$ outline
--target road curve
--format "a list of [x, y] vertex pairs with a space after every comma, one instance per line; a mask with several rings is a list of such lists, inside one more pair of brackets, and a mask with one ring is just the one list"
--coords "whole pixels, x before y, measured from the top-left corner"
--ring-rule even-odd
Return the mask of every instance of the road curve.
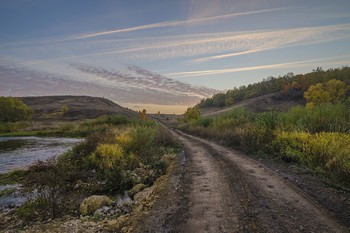
[[272, 171], [256, 161], [241, 155], [227, 148], [210, 141], [186, 134], [180, 131], [171, 132], [180, 140], [184, 147], [186, 158], [182, 188], [186, 201], [186, 205], [181, 212], [181, 216], [171, 220], [172, 226], [168, 228], [173, 232], [328, 232], [349, 232], [347, 228], [332, 218], [328, 212], [293, 184], [281, 178]]

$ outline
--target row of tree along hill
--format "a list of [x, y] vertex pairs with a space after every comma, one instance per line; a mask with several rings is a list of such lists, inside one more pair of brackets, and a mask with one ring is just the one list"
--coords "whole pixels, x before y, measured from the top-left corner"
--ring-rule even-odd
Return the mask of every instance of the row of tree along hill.
[[[342, 86], [350, 85], [350, 67], [342, 67], [342, 68], [323, 70], [322, 68], [318, 68], [309, 73], [305, 74], [294, 75], [293, 73], [289, 73], [283, 76], [277, 78], [273, 77], [269, 77], [260, 82], [246, 86], [243, 86], [229, 90], [225, 93], [219, 93], [210, 98], [204, 99], [196, 106], [200, 108], [213, 107], [221, 107], [230, 106], [240, 101], [259, 96], [271, 93], [281, 92], [285, 97], [294, 97], [298, 92], [297, 96], [302, 97], [304, 93], [312, 86], [318, 86], [313, 89], [313, 95], [309, 96], [303, 96], [307, 99], [316, 99], [318, 95], [321, 98], [328, 98], [328, 94], [323, 92], [337, 90], [337, 88], [342, 88]], [[350, 97], [349, 90], [345, 90], [342, 96]], [[328, 83], [331, 80], [340, 80], [343, 84], [333, 81]]]

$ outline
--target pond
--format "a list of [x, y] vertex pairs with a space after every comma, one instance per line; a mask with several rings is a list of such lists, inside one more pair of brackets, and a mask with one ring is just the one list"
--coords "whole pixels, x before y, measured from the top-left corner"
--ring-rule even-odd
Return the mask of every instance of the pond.
[[0, 137], [0, 173], [5, 173], [10, 171], [16, 169], [24, 168], [33, 163], [39, 160], [45, 160], [53, 156], [59, 155], [65, 152], [71, 148], [76, 143], [83, 141], [83, 139], [63, 138], [55, 138], [27, 137]]

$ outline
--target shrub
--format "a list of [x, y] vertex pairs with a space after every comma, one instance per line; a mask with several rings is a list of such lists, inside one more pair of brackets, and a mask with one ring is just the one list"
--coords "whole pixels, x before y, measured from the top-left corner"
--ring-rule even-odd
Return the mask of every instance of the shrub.
[[202, 126], [205, 128], [209, 127], [214, 121], [214, 119], [210, 117], [203, 117], [201, 118], [197, 121], [196, 121], [195, 125]]
[[350, 156], [349, 158], [350, 150], [350, 135], [339, 133], [329, 133], [325, 132], [313, 134], [302, 132], [280, 132], [277, 137], [274, 145], [278, 147], [279, 155], [284, 159], [296, 161], [306, 164], [311, 168], [317, 168], [329, 173], [338, 178], [345, 181], [350, 179]]
[[129, 151], [135, 154], [136, 158], [145, 163], [149, 163], [153, 160], [152, 157], [152, 152], [153, 154], [155, 148], [153, 148], [154, 142], [154, 138], [155, 134], [153, 129], [148, 127], [142, 127], [138, 126], [131, 131], [132, 139], [131, 143], [129, 147]]
[[33, 195], [21, 209], [20, 207], [18, 214], [25, 218], [30, 217], [25, 215], [32, 213], [31, 219], [43, 219], [54, 218], [64, 213], [70, 212], [77, 204], [73, 202], [75, 195], [79, 195], [76, 192], [72, 193], [73, 188], [75, 184], [74, 182], [77, 176], [76, 172], [69, 169], [63, 164], [57, 162], [55, 158], [52, 158], [44, 162], [39, 161], [29, 167], [29, 173], [24, 180], [23, 184], [26, 190]]
[[350, 133], [350, 107], [346, 104], [327, 104], [319, 105], [312, 108], [313, 109], [308, 109], [304, 107], [296, 107], [291, 109], [286, 113], [282, 113], [280, 116], [280, 126], [283, 130], [292, 131], [308, 131], [312, 133], [323, 132], [335, 132]]
[[124, 152], [122, 147], [118, 144], [102, 144], [97, 147], [95, 152], [91, 155], [91, 160], [98, 166], [100, 170], [106, 170], [114, 168], [118, 166], [122, 167], [126, 167], [127, 163], [126, 159], [124, 156]]
[[0, 97], [0, 110], [1, 108], [0, 115], [0, 121], [2, 122], [6, 122], [25, 121], [30, 120], [31, 117], [33, 113], [33, 110], [31, 109], [26, 105], [18, 98], [8, 97]]
[[197, 108], [188, 108], [184, 115], [184, 121], [187, 122], [195, 121], [199, 119], [201, 114], [200, 113], [199, 109]]
[[177, 142], [175, 139], [166, 128], [162, 127], [158, 127], [158, 129], [155, 133], [155, 143], [159, 146], [169, 147], [173, 147], [173, 148], [177, 147]]

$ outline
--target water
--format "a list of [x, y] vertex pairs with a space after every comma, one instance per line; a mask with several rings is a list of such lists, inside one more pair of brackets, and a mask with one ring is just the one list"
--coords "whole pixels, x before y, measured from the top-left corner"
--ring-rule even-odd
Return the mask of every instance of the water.
[[[0, 137], [0, 173], [5, 173], [15, 169], [25, 168], [29, 165], [39, 160], [45, 160], [53, 156], [57, 156], [69, 150], [74, 144], [82, 141], [82, 139], [62, 138], [51, 138], [29, 137]], [[21, 205], [26, 201], [26, 197], [21, 192], [21, 185], [16, 184], [14, 185], [10, 185], [0, 186], [0, 192], [6, 189], [15, 189], [15, 191], [9, 195], [0, 197], [0, 211], [7, 211], [11, 209], [11, 206], [17, 206]]]
[[15, 169], [25, 168], [29, 165], [39, 160], [45, 160], [53, 156], [59, 155], [65, 152], [71, 148], [74, 144], [82, 141], [82, 139], [64, 138], [52, 138], [30, 137], [0, 137], [0, 173], [5, 173]]

